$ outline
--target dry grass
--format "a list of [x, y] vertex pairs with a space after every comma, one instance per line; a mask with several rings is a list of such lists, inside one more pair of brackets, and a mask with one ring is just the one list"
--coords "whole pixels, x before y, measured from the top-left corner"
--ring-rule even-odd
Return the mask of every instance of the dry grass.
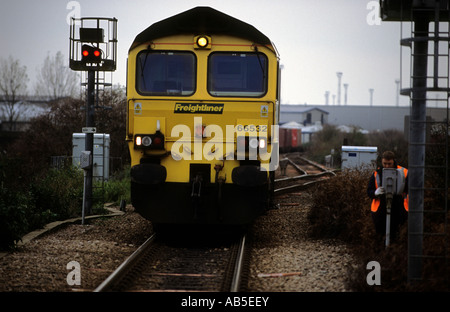
[[366, 194], [367, 183], [370, 176], [370, 171], [349, 171], [347, 170], [340, 173], [335, 177], [325, 181], [314, 188], [312, 195], [313, 206], [308, 217], [311, 223], [311, 235], [314, 237], [339, 238], [351, 243], [360, 243], [363, 236], [362, 231], [368, 227], [367, 220], [371, 221], [368, 207], [370, 207], [370, 201]]

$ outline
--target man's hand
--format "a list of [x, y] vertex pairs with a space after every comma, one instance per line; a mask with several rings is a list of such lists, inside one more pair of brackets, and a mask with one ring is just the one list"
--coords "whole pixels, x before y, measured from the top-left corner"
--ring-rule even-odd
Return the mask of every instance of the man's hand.
[[385, 193], [385, 191], [384, 187], [381, 187], [377, 188], [375, 192], [375, 196], [379, 196]]

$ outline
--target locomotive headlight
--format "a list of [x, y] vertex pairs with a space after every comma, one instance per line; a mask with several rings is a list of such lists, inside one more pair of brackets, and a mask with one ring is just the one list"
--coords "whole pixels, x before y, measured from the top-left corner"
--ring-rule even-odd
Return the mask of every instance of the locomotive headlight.
[[258, 139], [256, 138], [250, 138], [249, 143], [250, 148], [255, 149], [258, 147], [259, 143], [258, 144]]
[[202, 35], [200, 36], [196, 36], [194, 39], [195, 48], [200, 49], [210, 49], [211, 47], [211, 37]]
[[142, 145], [146, 146], [147, 147], [151, 145], [152, 141], [152, 139], [148, 136], [144, 136], [142, 139]]
[[198, 46], [203, 48], [207, 46], [208, 44], [208, 39], [205, 37], [199, 37], [197, 40], [197, 44]]

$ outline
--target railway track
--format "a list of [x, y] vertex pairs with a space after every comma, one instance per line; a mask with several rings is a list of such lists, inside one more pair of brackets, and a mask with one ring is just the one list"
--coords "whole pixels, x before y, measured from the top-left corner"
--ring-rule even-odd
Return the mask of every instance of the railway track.
[[303, 189], [335, 175], [335, 173], [327, 168], [321, 165], [307, 159], [297, 154], [287, 154], [284, 158], [280, 160], [280, 164], [275, 181], [275, 189], [274, 191], [276, 195], [283, 194]]
[[96, 288], [95, 292], [121, 291], [140, 292], [152, 292], [209, 291], [219, 291], [236, 292], [240, 290], [244, 272], [248, 268], [245, 263], [247, 251], [246, 236], [242, 235], [239, 239], [217, 246], [198, 244], [190, 246], [180, 246], [157, 240], [155, 233], [127, 259], [102, 283]]
[[[216, 291], [236, 292], [242, 290], [242, 282], [245, 278], [247, 266], [245, 257], [248, 253], [245, 234], [235, 240], [227, 239], [227, 243], [217, 244], [197, 244], [191, 243], [184, 245], [158, 240], [155, 233], [128, 258], [105, 280], [93, 291], [98, 292], [106, 292], [110, 291], [125, 292], [149, 292]], [[333, 175], [333, 172], [296, 154], [288, 155], [280, 161], [280, 172], [276, 172], [275, 187], [275, 195], [283, 194], [295, 191], [312, 185]]]

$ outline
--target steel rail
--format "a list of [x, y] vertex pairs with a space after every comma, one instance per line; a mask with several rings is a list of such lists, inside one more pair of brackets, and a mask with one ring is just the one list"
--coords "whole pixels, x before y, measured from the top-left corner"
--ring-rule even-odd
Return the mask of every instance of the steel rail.
[[105, 280], [93, 291], [96, 292], [106, 292], [112, 290], [112, 286], [118, 283], [126, 273], [128, 269], [134, 266], [147, 249], [153, 242], [155, 240], [156, 234], [152, 234], [138, 249], [134, 252]]
[[317, 163], [307, 159], [301, 156], [299, 156], [299, 160], [300, 159], [305, 162], [321, 170], [326, 172], [329, 171], [327, 168]]
[[292, 192], [292, 191], [297, 190], [303, 189], [311, 186], [319, 182], [321, 182], [321, 180], [315, 180], [317, 181], [312, 181], [302, 184], [298, 184], [284, 187], [273, 190], [276, 195], [281, 194]]
[[332, 171], [325, 171], [320, 173], [314, 174], [307, 174], [298, 176], [275, 179], [275, 183], [280, 182], [287, 182], [306, 179], [316, 178], [327, 175], [333, 175], [334, 177], [335, 173]]
[[274, 190], [274, 194], [281, 194], [290, 192], [301, 189], [306, 188], [317, 183], [321, 181], [320, 177], [327, 175], [335, 176], [336, 173], [318, 164], [303, 157], [298, 157], [301, 161], [306, 163], [317, 168], [322, 172], [314, 174], [309, 174], [301, 168], [300, 169], [301, 165], [297, 165], [288, 158], [285, 158], [298, 170], [306, 173], [298, 176], [278, 178], [273, 182], [280, 184], [285, 184], [290, 182], [293, 183], [297, 181], [302, 180], [314, 179], [314, 181], [306, 182], [306, 183], [290, 185], [276, 188]]
[[238, 292], [241, 281], [242, 272], [243, 270], [244, 254], [246, 239], [246, 235], [243, 235], [240, 241], [236, 258], [236, 262], [235, 263], [233, 276], [230, 288], [231, 293], [232, 292]]

